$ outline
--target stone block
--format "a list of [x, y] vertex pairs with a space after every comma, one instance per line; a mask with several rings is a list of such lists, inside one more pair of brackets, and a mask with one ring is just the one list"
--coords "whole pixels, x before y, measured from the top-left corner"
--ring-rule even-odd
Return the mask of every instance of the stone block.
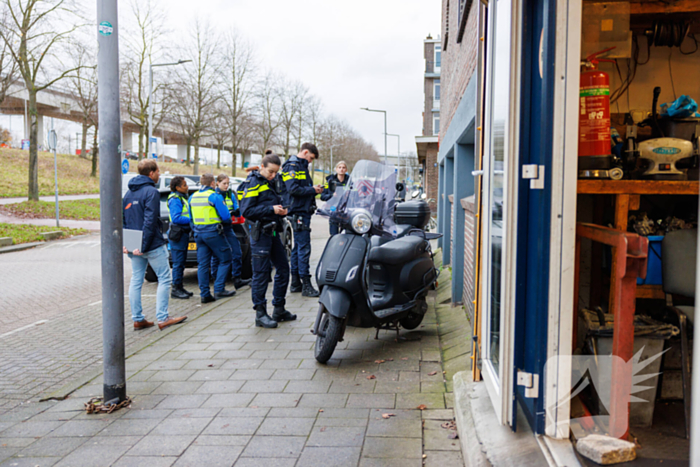
[[577, 441], [576, 448], [581, 455], [603, 465], [610, 465], [634, 460], [636, 457], [636, 451], [634, 443], [602, 435], [597, 435], [593, 434]]
[[0, 237], [0, 247], [10, 246], [13, 245], [13, 239], [10, 237]]
[[55, 240], [60, 238], [64, 235], [62, 231], [50, 231], [52, 232], [46, 232], [40, 233], [41, 237], [48, 241], [51, 240]]

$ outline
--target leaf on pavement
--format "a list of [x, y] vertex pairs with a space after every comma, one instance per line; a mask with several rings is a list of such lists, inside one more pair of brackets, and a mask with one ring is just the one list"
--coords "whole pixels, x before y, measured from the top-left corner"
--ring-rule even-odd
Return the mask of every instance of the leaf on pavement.
[[366, 377], [366, 379], [371, 380], [377, 379], [376, 378], [376, 376], [374, 375], [370, 375]]
[[375, 362], [376, 364], [380, 364], [385, 362], [385, 360], [376, 360]]
[[437, 371], [433, 371], [429, 373], [428, 372], [428, 376], [435, 376], [437, 373]]
[[384, 413], [383, 415], [382, 413], [382, 418], [385, 419], [389, 419], [391, 417], [397, 416], [393, 413]]
[[452, 431], [448, 436], [449, 439], [458, 439], [459, 437], [458, 432], [456, 431]]
[[428, 407], [424, 404], [422, 404], [415, 408], [422, 411], [426, 409]]

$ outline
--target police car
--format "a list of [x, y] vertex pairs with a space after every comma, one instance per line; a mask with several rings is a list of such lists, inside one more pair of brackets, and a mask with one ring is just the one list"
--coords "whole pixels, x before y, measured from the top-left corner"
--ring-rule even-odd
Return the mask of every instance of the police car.
[[[243, 217], [233, 218], [233, 230], [240, 244], [242, 252], [242, 267], [241, 276], [244, 280], [252, 277], [251, 249], [250, 246], [249, 230]], [[159, 189], [161, 205], [161, 217], [164, 227], [163, 235], [169, 250], [167, 234], [169, 228], [169, 212], [167, 204], [167, 200], [171, 192], [169, 189]], [[197, 268], [197, 246], [194, 237], [194, 233], [190, 231], [190, 238], [185, 268]], [[145, 279], [150, 282], [157, 282], [157, 275], [149, 265], [145, 275]], [[199, 189], [190, 187], [188, 197]], [[170, 258], [171, 266], [172, 268], [172, 258]]]

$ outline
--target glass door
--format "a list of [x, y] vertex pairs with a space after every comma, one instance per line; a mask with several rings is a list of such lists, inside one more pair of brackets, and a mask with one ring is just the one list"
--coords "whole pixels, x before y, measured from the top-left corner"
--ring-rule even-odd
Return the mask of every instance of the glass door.
[[513, 289], [510, 285], [514, 279], [515, 269], [512, 264], [515, 246], [514, 237], [516, 202], [514, 184], [517, 180], [517, 162], [514, 149], [517, 138], [517, 92], [514, 85], [518, 81], [517, 70], [517, 31], [514, 11], [517, 7], [513, 0], [497, 0], [489, 2], [488, 25], [490, 47], [487, 53], [485, 89], [485, 162], [482, 230], [485, 234], [481, 254], [483, 259], [482, 283], [483, 311], [481, 339], [482, 373], [497, 415], [502, 423], [512, 422], [512, 405], [508, 395], [512, 393], [512, 351]]

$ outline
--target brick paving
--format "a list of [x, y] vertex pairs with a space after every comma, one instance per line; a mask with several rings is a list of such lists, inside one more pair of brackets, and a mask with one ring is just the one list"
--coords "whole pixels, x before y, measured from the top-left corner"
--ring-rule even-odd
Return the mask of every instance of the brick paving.
[[[133, 465], [282, 466], [464, 466], [459, 444], [442, 425], [453, 419], [452, 398], [445, 385], [434, 302], [422, 326], [414, 331], [402, 331], [398, 343], [393, 332], [381, 332], [378, 340], [374, 340], [374, 330], [350, 328], [328, 365], [320, 365], [313, 359], [313, 337], [309, 332], [316, 314], [316, 301], [290, 294], [287, 308], [300, 315], [298, 320], [271, 330], [254, 327], [248, 287], [240, 295], [203, 307], [194, 307], [187, 322], [166, 332], [152, 332], [139, 345], [150, 344], [127, 358], [128, 392], [134, 399], [131, 407], [110, 415], [86, 415], [81, 407], [92, 395], [101, 395], [101, 376], [79, 389], [66, 400], [24, 404], [0, 415], [0, 466], [129, 466]], [[36, 340], [36, 346], [25, 351], [40, 363], [56, 357], [56, 352], [37, 350], [51, 337], [61, 351], [92, 329], [97, 360], [83, 367], [99, 367], [101, 332], [99, 306], [80, 308], [81, 317], [93, 316], [93, 323], [74, 327], [75, 333], [56, 337], [55, 333], [32, 335], [52, 328], [37, 326], [1, 339], [18, 336], [20, 346]], [[83, 363], [89, 359], [84, 349], [75, 349], [75, 358]], [[77, 375], [72, 366], [65, 370], [67, 381]], [[54, 361], [52, 368], [59, 374], [64, 361]], [[321, 254], [321, 246], [314, 244], [314, 258]], [[192, 300], [179, 303], [194, 305]]]

